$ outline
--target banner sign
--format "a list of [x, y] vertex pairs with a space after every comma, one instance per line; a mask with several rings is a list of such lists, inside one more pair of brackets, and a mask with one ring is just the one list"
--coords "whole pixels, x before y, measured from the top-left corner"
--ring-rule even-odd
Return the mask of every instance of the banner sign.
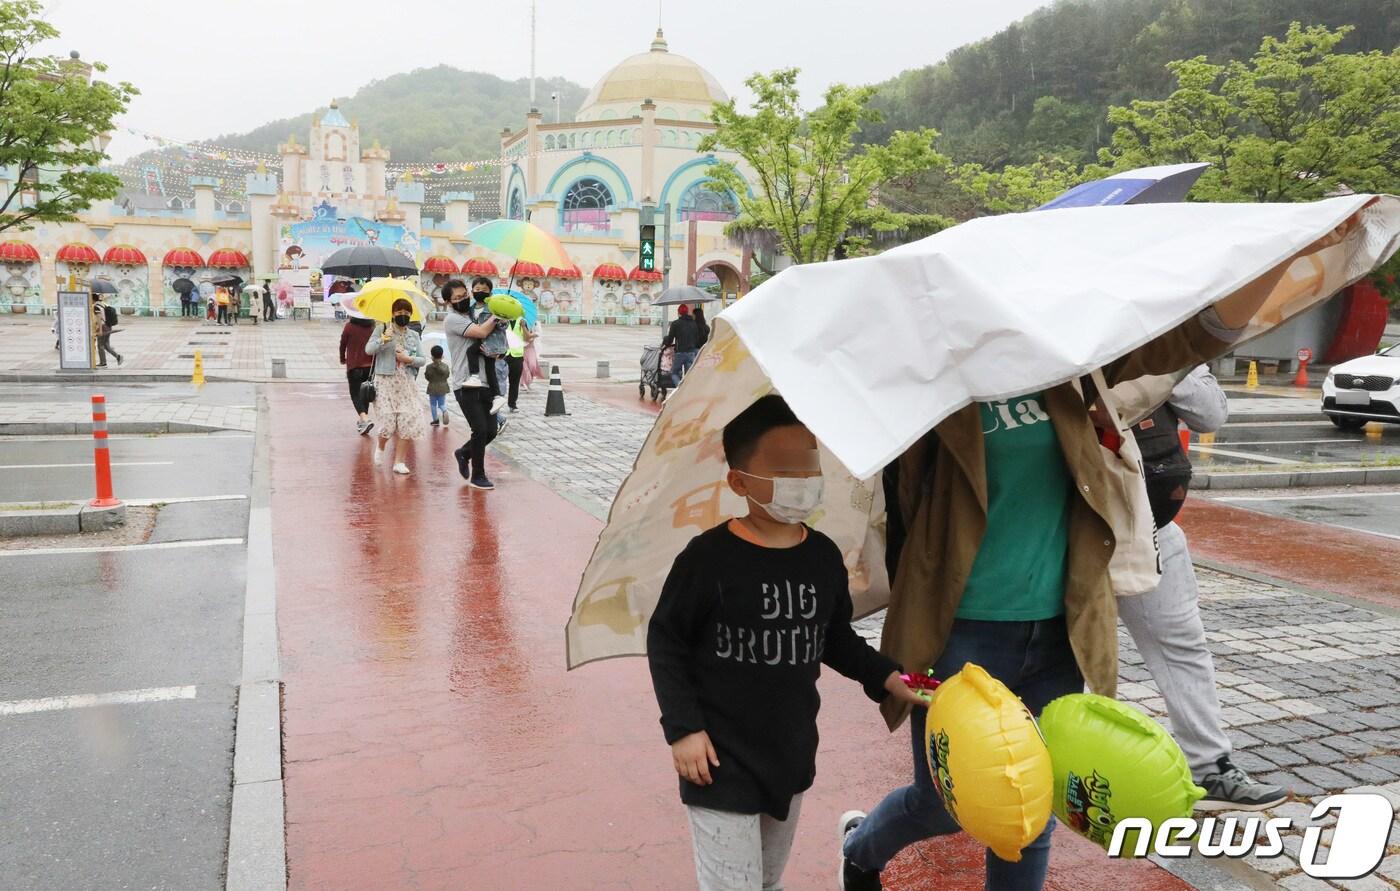
[[83, 292], [59, 292], [57, 319], [61, 369], [89, 369], [93, 367], [93, 317], [90, 294]]
[[375, 245], [398, 250], [410, 259], [415, 259], [419, 246], [419, 237], [401, 225], [388, 224], [361, 217], [337, 218], [335, 207], [324, 202], [314, 208], [314, 217], [309, 221], [285, 224], [281, 227], [279, 266], [284, 269], [319, 269], [325, 258], [335, 251], [346, 247]]

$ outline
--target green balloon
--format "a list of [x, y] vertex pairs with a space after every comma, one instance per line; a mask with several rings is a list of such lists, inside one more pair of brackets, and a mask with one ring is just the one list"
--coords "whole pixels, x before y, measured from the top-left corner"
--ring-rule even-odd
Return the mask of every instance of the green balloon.
[[509, 320], [520, 319], [524, 314], [524, 308], [520, 301], [512, 296], [504, 294], [493, 294], [487, 298], [486, 303], [488, 309], [495, 316]]
[[[1099, 845], [1108, 848], [1118, 821], [1128, 817], [1147, 818], [1155, 828], [1167, 819], [1189, 816], [1195, 804], [1206, 792], [1193, 782], [1184, 754], [1164, 728], [1141, 712], [1126, 704], [1095, 694], [1071, 694], [1055, 700], [1044, 709], [1038, 723], [1050, 753], [1054, 778], [1053, 811], [1065, 825]], [[1125, 832], [1123, 854], [1131, 855], [1138, 841], [1136, 829]]]

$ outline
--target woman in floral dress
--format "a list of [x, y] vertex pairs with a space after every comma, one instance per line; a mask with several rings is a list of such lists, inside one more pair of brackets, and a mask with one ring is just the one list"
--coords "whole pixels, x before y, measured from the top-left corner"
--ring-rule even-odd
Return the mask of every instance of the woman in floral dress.
[[365, 346], [365, 353], [373, 358], [373, 377], [376, 393], [373, 407], [379, 438], [374, 456], [375, 465], [382, 464], [389, 438], [394, 437], [393, 472], [406, 475], [411, 471], [403, 459], [403, 441], [424, 438], [428, 430], [421, 397], [415, 383], [418, 370], [427, 363], [419, 333], [408, 327], [412, 317], [413, 305], [408, 299], [398, 299], [392, 306], [392, 325], [378, 324]]

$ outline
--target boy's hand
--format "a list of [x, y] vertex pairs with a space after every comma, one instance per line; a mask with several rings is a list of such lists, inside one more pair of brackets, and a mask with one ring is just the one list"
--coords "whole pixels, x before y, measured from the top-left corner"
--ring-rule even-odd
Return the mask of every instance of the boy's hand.
[[929, 701], [906, 685], [900, 676], [898, 671], [891, 673], [885, 680], [884, 687], [895, 700], [915, 707], [928, 708]]
[[715, 750], [707, 733], [702, 730], [682, 738], [672, 745], [673, 763], [679, 775], [694, 784], [705, 786], [713, 783], [710, 771], [711, 766], [718, 767], [720, 763]]

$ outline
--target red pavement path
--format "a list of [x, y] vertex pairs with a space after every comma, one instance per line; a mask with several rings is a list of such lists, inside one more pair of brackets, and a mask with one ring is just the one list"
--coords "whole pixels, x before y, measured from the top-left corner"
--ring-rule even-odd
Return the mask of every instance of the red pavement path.
[[1396, 586], [1397, 568], [1400, 564], [1400, 541], [1331, 526], [1265, 514], [1199, 497], [1187, 500], [1179, 522], [1188, 535], [1193, 556], [1332, 593], [1346, 595], [1391, 608], [1400, 608], [1400, 591]]
[[[370, 440], [347, 435], [351, 416], [338, 385], [269, 388], [275, 546], [283, 672], [289, 882], [292, 889], [665, 889], [694, 887], [687, 829], [643, 660], [623, 659], [564, 672], [562, 631], [575, 585], [599, 529], [598, 522], [542, 486], [494, 465], [498, 492], [480, 493], [462, 487], [449, 453], [462, 434], [440, 432], [418, 445], [408, 480], [370, 466]], [[834, 826], [840, 810], [869, 805], [908, 776], [907, 736], [886, 734], [876, 712], [852, 683], [824, 676], [818, 782], [807, 800], [786, 884], [790, 891], [834, 888]], [[1188, 887], [1149, 863], [1114, 862], [1062, 828], [1057, 834], [1049, 888], [1133, 888], [1137, 891]], [[968, 891], [981, 887], [980, 850], [964, 839], [946, 839], [908, 850], [886, 875], [889, 889]]]

